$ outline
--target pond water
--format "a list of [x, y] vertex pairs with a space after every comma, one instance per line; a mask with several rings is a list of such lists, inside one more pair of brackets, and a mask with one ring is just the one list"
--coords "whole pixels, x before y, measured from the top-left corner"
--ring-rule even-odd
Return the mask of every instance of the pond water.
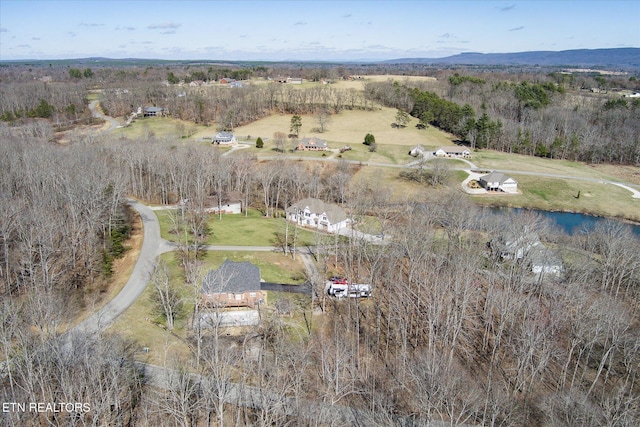
[[[585, 229], [592, 229], [598, 222], [605, 221], [606, 218], [577, 213], [561, 212], [554, 212], [538, 210], [528, 210], [537, 213], [550, 220], [552, 224], [557, 226], [570, 235]], [[512, 208], [492, 207], [488, 209], [493, 213], [500, 214], [514, 212], [521, 212], [526, 210], [522, 208]], [[633, 224], [629, 224], [631, 230], [634, 235], [640, 237], [640, 225]]]

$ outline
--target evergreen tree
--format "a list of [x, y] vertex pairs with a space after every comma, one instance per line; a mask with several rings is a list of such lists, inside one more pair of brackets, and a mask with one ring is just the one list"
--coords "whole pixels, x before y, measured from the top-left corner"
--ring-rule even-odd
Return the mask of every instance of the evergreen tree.
[[291, 119], [290, 126], [290, 132], [295, 135], [298, 136], [302, 125], [301, 117], [298, 115], [293, 115]]

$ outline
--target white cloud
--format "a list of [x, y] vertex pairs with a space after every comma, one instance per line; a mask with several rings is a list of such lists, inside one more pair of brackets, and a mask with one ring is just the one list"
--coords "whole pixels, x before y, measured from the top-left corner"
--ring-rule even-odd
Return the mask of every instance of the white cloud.
[[172, 22], [163, 22], [165, 23], [155, 24], [150, 25], [146, 28], [151, 29], [176, 29], [181, 27], [181, 24]]

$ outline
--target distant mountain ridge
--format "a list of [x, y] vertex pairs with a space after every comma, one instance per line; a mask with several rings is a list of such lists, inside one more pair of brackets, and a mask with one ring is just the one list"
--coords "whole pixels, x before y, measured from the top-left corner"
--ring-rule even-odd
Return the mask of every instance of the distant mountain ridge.
[[513, 53], [481, 53], [471, 52], [440, 58], [403, 58], [385, 61], [386, 64], [429, 64], [468, 65], [522, 65], [592, 67], [640, 68], [640, 48], [612, 48], [610, 49], [586, 49], [555, 51], [532, 51]]

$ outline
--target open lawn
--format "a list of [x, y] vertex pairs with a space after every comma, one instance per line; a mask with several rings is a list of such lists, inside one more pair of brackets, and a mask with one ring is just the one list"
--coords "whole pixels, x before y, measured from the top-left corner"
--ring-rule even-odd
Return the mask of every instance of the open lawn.
[[[182, 272], [178, 265], [175, 253], [165, 253], [159, 258], [168, 265], [171, 283], [185, 299], [184, 309], [180, 317], [176, 319], [174, 331], [170, 332], [164, 328], [164, 320], [154, 300], [155, 290], [153, 285], [149, 284], [141, 296], [108, 328], [108, 332], [115, 332], [137, 344], [137, 356], [142, 360], [148, 361], [149, 363], [162, 365], [170, 357], [187, 357], [190, 351], [184, 340], [190, 313], [193, 308], [193, 304], [188, 302], [187, 297], [190, 291], [184, 281]], [[141, 351], [145, 347], [149, 349], [148, 354]]]
[[480, 168], [490, 170], [494, 169], [533, 172], [573, 176], [599, 178], [609, 180], [617, 180], [610, 170], [603, 168], [597, 168], [584, 163], [565, 160], [546, 159], [537, 157], [506, 153], [489, 150], [480, 150], [473, 152], [470, 160]]
[[289, 255], [284, 255], [282, 251], [276, 252], [227, 251], [207, 251], [203, 259], [203, 265], [206, 270], [218, 268], [223, 263], [225, 259], [238, 262], [250, 262], [259, 267], [260, 271], [261, 279], [267, 282], [289, 284], [301, 284], [305, 282], [304, 265], [298, 256], [295, 260]]
[[397, 81], [400, 85], [407, 83], [411, 85], [417, 83], [435, 83], [437, 78], [424, 76], [412, 76], [390, 75], [366, 75], [359, 79], [349, 80], [337, 80], [331, 85], [341, 89], [347, 89], [364, 90], [364, 85], [368, 82], [384, 82], [390, 80]]
[[[250, 209], [247, 217], [243, 214], [237, 215], [223, 215], [221, 221], [218, 215], [210, 214], [208, 223], [210, 231], [208, 238], [204, 243], [208, 245], [258, 246], [271, 246], [275, 244], [275, 236], [277, 232], [284, 233], [286, 224], [285, 218], [265, 218], [258, 210]], [[171, 241], [178, 241], [178, 236], [170, 231], [173, 227], [170, 215], [180, 214], [177, 210], [155, 211], [160, 223], [162, 237]], [[313, 245], [315, 241], [315, 233], [298, 227], [298, 235], [297, 246]], [[293, 233], [294, 227], [290, 223], [289, 232]]]
[[353, 177], [353, 185], [358, 186], [366, 186], [373, 189], [378, 189], [391, 192], [390, 202], [399, 203], [423, 198], [424, 194], [430, 189], [425, 185], [420, 185], [416, 182], [410, 181], [400, 177], [401, 168], [391, 168], [370, 166], [366, 166], [361, 168]]
[[631, 220], [640, 221], [640, 199], [633, 199], [629, 191], [614, 185], [608, 184], [591, 183], [574, 180], [565, 180], [513, 174], [513, 176], [519, 183], [518, 187], [522, 195], [506, 195], [508, 194], [470, 196], [478, 204], [487, 205], [532, 208], [546, 210], [558, 210], [592, 214], [602, 216], [627, 218]]
[[[395, 121], [396, 110], [384, 107], [373, 111], [346, 110], [336, 115], [331, 115], [326, 131], [322, 133], [311, 131], [318, 126], [316, 119], [313, 115], [302, 115], [302, 126], [299, 137], [317, 137], [329, 141], [330, 148], [339, 148], [344, 145], [361, 145], [367, 132], [373, 134], [378, 145], [399, 145], [409, 147], [419, 144], [432, 147], [452, 144], [453, 136], [431, 127], [421, 130], [414, 127], [419, 121], [415, 118], [411, 118], [411, 122], [404, 128], [398, 129], [391, 126]], [[249, 135], [255, 140], [258, 136], [272, 139], [275, 132], [289, 133], [291, 115], [276, 114], [246, 125], [238, 127], [234, 130], [235, 134], [243, 136]], [[272, 141], [265, 142], [265, 148], [273, 148]]]
[[[148, 117], [136, 119], [130, 126], [116, 129], [113, 134], [117, 136], [121, 136], [130, 139], [135, 139], [154, 136], [161, 138], [175, 139], [176, 143], [196, 143], [210, 145], [210, 141], [204, 141], [200, 139], [203, 137], [213, 137], [216, 133], [215, 127], [209, 127], [197, 125], [189, 122], [169, 117]], [[182, 137], [191, 132], [192, 136], [186, 139]]]

